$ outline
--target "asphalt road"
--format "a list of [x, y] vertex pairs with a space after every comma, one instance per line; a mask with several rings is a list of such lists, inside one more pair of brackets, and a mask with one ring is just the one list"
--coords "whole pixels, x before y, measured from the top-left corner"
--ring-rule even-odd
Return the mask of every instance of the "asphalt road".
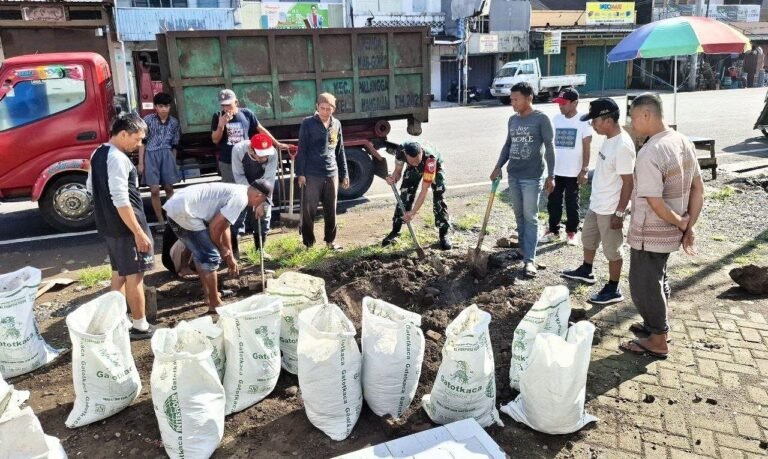
[[[430, 122], [423, 125], [423, 134], [418, 139], [434, 144], [443, 156], [447, 173], [449, 192], [485, 193], [489, 175], [505, 139], [506, 122], [512, 111], [511, 107], [492, 103], [461, 107], [434, 108], [430, 112]], [[687, 134], [715, 138], [719, 163], [732, 168], [733, 162], [753, 166], [768, 165], [768, 140], [752, 127], [763, 106], [766, 89], [756, 88], [678, 94], [677, 121], [679, 130]], [[2, 272], [32, 262], [48, 266], [47, 272], [52, 273], [62, 266], [74, 269], [87, 264], [99, 264], [103, 262], [102, 250], [89, 250], [100, 243], [93, 233], [76, 236], [60, 235], [44, 223], [35, 205], [27, 202], [0, 203], [0, 268]], [[371, 188], [363, 199], [341, 204], [344, 208], [371, 205], [391, 197], [391, 189], [381, 180], [375, 179]], [[408, 139], [405, 121], [393, 122], [390, 140], [399, 141]], [[673, 119], [673, 94], [663, 94], [668, 123]], [[549, 103], [535, 106], [549, 115], [557, 113], [557, 106]], [[596, 135], [593, 139], [593, 154], [603, 141]], [[622, 96], [615, 98], [621, 107], [623, 118], [626, 99]], [[584, 112], [590, 99], [584, 99], [581, 107]], [[146, 207], [148, 215], [153, 214], [147, 200]]]

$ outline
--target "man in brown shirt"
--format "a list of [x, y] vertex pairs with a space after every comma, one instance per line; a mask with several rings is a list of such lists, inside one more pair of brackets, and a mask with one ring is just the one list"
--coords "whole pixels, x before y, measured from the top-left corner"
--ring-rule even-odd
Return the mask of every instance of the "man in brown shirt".
[[667, 318], [668, 294], [665, 290], [667, 263], [670, 254], [682, 247], [690, 255], [694, 255], [695, 225], [703, 205], [703, 183], [694, 147], [687, 137], [668, 127], [663, 120], [662, 102], [658, 96], [651, 94], [643, 94], [634, 100], [630, 109], [633, 130], [636, 134], [649, 139], [638, 153], [635, 168], [631, 220], [628, 240], [631, 250], [629, 280], [632, 299], [644, 322], [634, 324], [629, 328], [639, 338], [622, 344], [619, 348], [628, 352], [650, 355], [659, 358], [666, 358], [668, 353], [667, 336], [669, 329]]

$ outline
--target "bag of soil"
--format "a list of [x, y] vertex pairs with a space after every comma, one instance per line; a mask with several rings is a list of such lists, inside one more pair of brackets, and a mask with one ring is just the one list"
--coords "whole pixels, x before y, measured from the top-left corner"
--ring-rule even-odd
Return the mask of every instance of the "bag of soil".
[[46, 344], [39, 332], [33, 312], [33, 308], [36, 296], [41, 280], [41, 270], [31, 267], [26, 267], [16, 271], [0, 276], [0, 376], [7, 379], [30, 372], [52, 361], [58, 357], [61, 352]]
[[265, 295], [256, 295], [247, 299], [217, 308], [220, 318], [219, 323], [223, 329], [224, 347], [226, 358], [226, 368], [223, 381], [226, 397], [226, 415], [241, 411], [264, 399], [276, 386], [280, 371], [280, 360], [279, 343], [281, 298]]
[[511, 347], [511, 358], [509, 375], [510, 385], [513, 389], [520, 390], [520, 380], [529, 364], [529, 358], [536, 336], [540, 333], [550, 333], [564, 338], [566, 336], [571, 308], [569, 301], [569, 291], [565, 285], [545, 287], [539, 299], [527, 313], [514, 331]]
[[402, 416], [411, 403], [416, 392], [421, 371], [425, 345], [424, 335], [420, 328], [421, 316], [380, 300], [364, 297], [362, 304], [363, 311], [362, 320], [362, 380], [364, 397], [369, 407], [378, 416], [390, 415], [396, 419]]
[[548, 333], [541, 333], [536, 336], [534, 345], [529, 358], [529, 364], [520, 381], [521, 393], [514, 401], [501, 408], [502, 412], [538, 431], [550, 434], [568, 434], [578, 431], [587, 424], [599, 419], [586, 413], [584, 409], [587, 377], [589, 367], [594, 325], [586, 321], [582, 321], [569, 328], [567, 339]]
[[213, 454], [223, 437], [225, 417], [225, 394], [212, 359], [212, 346], [209, 340], [186, 323], [182, 328], [157, 330], [152, 338], [151, 343], [154, 359], [150, 381], [152, 400], [165, 451], [170, 458], [208, 458]]
[[354, 337], [356, 333], [354, 326], [337, 305], [325, 304], [309, 308], [299, 313], [298, 370], [298, 378], [307, 416], [312, 424], [334, 440], [341, 441], [349, 436], [360, 415], [363, 400], [361, 382], [361, 355]]
[[126, 408], [139, 396], [141, 389], [141, 381], [131, 353], [129, 334], [130, 323], [125, 314], [127, 308], [125, 297], [119, 292], [113, 291], [100, 296], [81, 306], [67, 316], [66, 321], [72, 345], [72, 373], [75, 396], [74, 406], [66, 422], [67, 427], [72, 428], [80, 427], [106, 418]]
[[176, 327], [177, 330], [182, 330], [188, 327], [201, 333], [209, 340], [212, 346], [212, 352], [211, 356], [219, 377], [220, 381], [223, 381], [226, 363], [226, 357], [224, 351], [224, 344], [223, 331], [218, 324], [214, 324], [211, 316], [205, 316], [189, 321], [182, 321]]
[[442, 350], [442, 360], [431, 393], [424, 396], [422, 400], [424, 408], [431, 420], [438, 424], [447, 424], [473, 417], [481, 426], [486, 427], [494, 423], [503, 426], [495, 405], [496, 395], [494, 358], [488, 329], [491, 318], [490, 314], [481, 310], [474, 304], [463, 310], [449, 325], [446, 330], [446, 341]]
[[282, 354], [282, 367], [287, 371], [293, 374], [297, 374], [298, 368], [296, 350], [298, 339], [298, 316], [300, 312], [309, 307], [321, 304], [326, 304], [328, 300], [325, 289], [325, 281], [321, 278], [293, 272], [285, 272], [277, 280], [269, 282], [265, 294], [279, 297], [283, 300], [281, 312], [282, 321], [281, 322], [280, 347]]

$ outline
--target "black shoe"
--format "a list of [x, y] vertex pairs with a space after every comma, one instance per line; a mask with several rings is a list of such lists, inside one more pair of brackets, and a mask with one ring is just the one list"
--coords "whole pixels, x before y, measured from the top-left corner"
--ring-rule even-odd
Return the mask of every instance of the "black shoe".
[[601, 291], [591, 296], [589, 300], [591, 303], [600, 304], [609, 304], [619, 302], [625, 300], [621, 293], [620, 289], [616, 288], [615, 289], [606, 284], [601, 290]]
[[131, 341], [138, 341], [147, 339], [151, 339], [156, 329], [156, 327], [150, 324], [148, 329], [144, 331], [141, 331], [133, 327], [130, 328], [129, 333], [129, 337]]
[[394, 232], [394, 231], [389, 234], [382, 240], [381, 245], [382, 247], [386, 247], [392, 245], [396, 242], [399, 237], [399, 232]]
[[596, 281], [594, 275], [583, 265], [578, 268], [574, 270], [568, 271], [563, 271], [560, 276], [572, 279], [579, 280], [588, 284], [594, 284]]
[[452, 249], [452, 245], [448, 236], [442, 236], [439, 241], [441, 250], [450, 250]]

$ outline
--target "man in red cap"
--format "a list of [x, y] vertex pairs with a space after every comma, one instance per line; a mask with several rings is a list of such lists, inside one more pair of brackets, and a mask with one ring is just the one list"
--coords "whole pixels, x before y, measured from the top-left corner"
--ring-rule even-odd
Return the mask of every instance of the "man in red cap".
[[[259, 133], [247, 140], [243, 140], [234, 146], [232, 152], [232, 170], [235, 183], [247, 185], [256, 180], [262, 179], [272, 184], [275, 182], [278, 163], [278, 158], [271, 138], [265, 134]], [[261, 226], [262, 242], [266, 241], [266, 235], [270, 228], [271, 214], [271, 205], [264, 203], [264, 214], [261, 220]], [[247, 210], [247, 218], [254, 235], [254, 243], [257, 250], [262, 250], [256, 231], [259, 230], [257, 221], [253, 218], [253, 214]], [[265, 251], [264, 256], [269, 258]]]
[[564, 197], [567, 217], [567, 221], [565, 225], [567, 243], [572, 246], [577, 244], [576, 236], [579, 224], [579, 185], [587, 183], [587, 173], [589, 169], [592, 130], [587, 121], [581, 121], [577, 109], [579, 101], [579, 94], [574, 88], [564, 88], [553, 101], [559, 105], [560, 113], [553, 117], [555, 158], [555, 187], [553, 192], [549, 194], [547, 207], [549, 216], [549, 224], [548, 229], [538, 241], [544, 243], [559, 241], [561, 237], [560, 231]]

